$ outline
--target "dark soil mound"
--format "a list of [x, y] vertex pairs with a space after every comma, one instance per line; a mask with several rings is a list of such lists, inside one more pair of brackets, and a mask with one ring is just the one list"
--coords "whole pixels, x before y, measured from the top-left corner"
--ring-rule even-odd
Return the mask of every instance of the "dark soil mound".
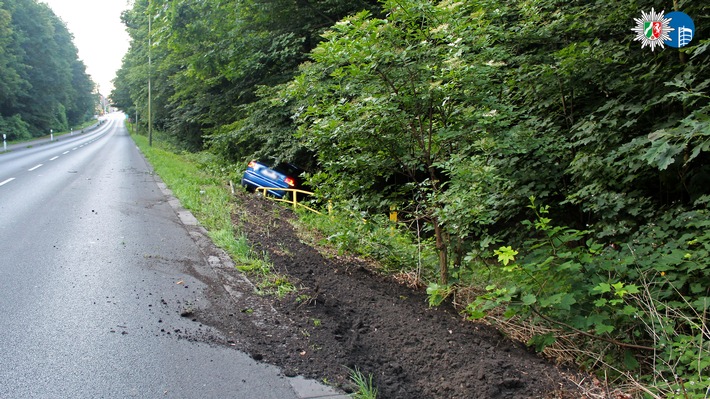
[[[226, 300], [215, 295], [213, 305], [226, 301], [221, 309], [218, 305], [197, 315], [200, 320], [224, 331], [228, 343], [244, 349], [255, 358], [281, 367], [287, 375], [301, 375], [326, 381], [348, 390], [352, 388], [349, 381], [350, 369], [358, 368], [365, 374], [371, 374], [382, 398], [579, 398], [583, 396], [562, 370], [530, 352], [526, 348], [503, 337], [493, 328], [485, 324], [465, 322], [452, 307], [429, 308], [425, 293], [402, 286], [376, 273], [367, 262], [349, 257], [325, 256], [299, 239], [289, 220], [294, 217], [290, 211], [256, 196], [239, 195], [241, 209], [235, 217], [257, 252], [262, 250], [277, 270], [301, 289], [280, 299], [255, 295], [235, 269], [222, 271], [224, 286], [233, 298]], [[238, 303], [241, 309], [227, 309], [228, 302]]]

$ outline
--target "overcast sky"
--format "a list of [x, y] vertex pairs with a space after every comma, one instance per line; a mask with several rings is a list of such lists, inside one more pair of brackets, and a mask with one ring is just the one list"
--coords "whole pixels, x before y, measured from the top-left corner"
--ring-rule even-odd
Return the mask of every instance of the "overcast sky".
[[115, 78], [116, 71], [120, 68], [122, 60], [129, 47], [129, 37], [120, 19], [121, 12], [130, 8], [130, 0], [38, 0], [40, 2], [48, 4], [55, 14], [65, 22], [69, 31], [73, 34], [79, 57], [87, 65], [87, 72], [98, 86], [101, 94], [108, 96], [113, 88], [111, 81]]

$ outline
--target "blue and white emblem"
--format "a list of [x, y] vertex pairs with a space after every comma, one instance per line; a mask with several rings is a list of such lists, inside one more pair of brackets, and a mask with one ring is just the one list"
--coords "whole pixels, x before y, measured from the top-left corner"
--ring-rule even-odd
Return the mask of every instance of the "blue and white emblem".
[[674, 11], [665, 16], [670, 19], [670, 26], [674, 29], [674, 33], [670, 35], [670, 40], [666, 41], [665, 44], [671, 47], [680, 48], [688, 45], [694, 37], [695, 27], [693, 20], [686, 14], [682, 12]]

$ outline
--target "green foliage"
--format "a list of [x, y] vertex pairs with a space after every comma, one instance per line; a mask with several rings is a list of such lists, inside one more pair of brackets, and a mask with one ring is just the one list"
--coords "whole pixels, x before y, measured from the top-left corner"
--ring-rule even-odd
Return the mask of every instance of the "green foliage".
[[[476, 21], [479, 11], [462, 3], [414, 1], [398, 2], [383, 2], [388, 18], [377, 19], [365, 11], [344, 19], [323, 36], [326, 40], [311, 52], [313, 62], [302, 65], [300, 75], [284, 88], [283, 95], [292, 100], [299, 127], [299, 136], [317, 156], [323, 172], [314, 178], [318, 185], [327, 187], [329, 198], [344, 199], [357, 203], [361, 209], [373, 210], [396, 204], [431, 225], [440, 254], [441, 284], [447, 284], [449, 236], [453, 235], [466, 237], [475, 226], [493, 222], [496, 210], [486, 207], [483, 198], [501, 198], [501, 190], [496, 184], [496, 169], [487, 165], [485, 153], [490, 130], [497, 130], [502, 126], [495, 123], [497, 99], [491, 89], [498, 75], [491, 58], [501, 56], [487, 51], [489, 36], [475, 34], [476, 29], [485, 29]], [[473, 209], [463, 204], [468, 203], [482, 203]], [[466, 151], [469, 155], [459, 156], [460, 151]], [[447, 194], [447, 184], [452, 190]]]
[[78, 59], [77, 50], [72, 41], [72, 37], [64, 24], [47, 5], [33, 0], [5, 0], [0, 3], [0, 119], [1, 129], [10, 130], [8, 136], [18, 139], [46, 135], [52, 129], [56, 132], [65, 130], [82, 123], [92, 116], [97, 102], [93, 94], [94, 86], [86, 72], [84, 63]]
[[315, 167], [312, 154], [306, 150], [293, 134], [291, 115], [288, 108], [280, 102], [271, 100], [275, 90], [265, 86], [260, 88], [259, 93], [265, 97], [252, 103], [245, 105], [240, 108], [246, 116], [233, 123], [213, 129], [207, 138], [211, 150], [230, 162], [241, 163], [245, 160], [257, 159], [268, 160], [274, 164], [284, 161], [294, 163], [307, 170]]
[[29, 129], [29, 125], [23, 120], [19, 114], [16, 114], [10, 117], [6, 117], [0, 116], [0, 134], [5, 134], [8, 141], [28, 139], [31, 138]]
[[[256, 94], [261, 86], [271, 87], [289, 80], [299, 64], [319, 40], [319, 32], [345, 15], [366, 8], [376, 8], [376, 2], [333, 0], [314, 2], [297, 2], [281, 0], [233, 0], [214, 2], [142, 0], [133, 2], [133, 8], [122, 15], [132, 41], [115, 83], [115, 89], [111, 96], [117, 106], [132, 115], [137, 111], [144, 127], [147, 122], [147, 80], [150, 75], [152, 82], [153, 120], [158, 129], [169, 131], [181, 145], [189, 149], [201, 149], [209, 135], [216, 152], [228, 159], [242, 162], [253, 155], [255, 148], [262, 140], [283, 148], [279, 142], [289, 136], [278, 125], [290, 125], [290, 117], [265, 116]], [[240, 145], [256, 135], [258, 139], [247, 152]], [[147, 65], [151, 54], [151, 68]]]
[[[533, 198], [530, 206], [536, 214], [534, 221], [525, 222], [532, 238], [523, 244], [523, 256], [516, 260], [512, 257], [518, 254], [510, 247], [502, 247], [495, 252], [501, 265], [496, 278], [500, 283], [486, 286], [486, 292], [466, 307], [469, 318], [478, 319], [495, 309], [502, 309], [506, 317], [516, 316], [553, 329], [565, 329], [585, 334], [590, 340], [586, 345], [620, 369], [630, 368], [644, 372], [643, 383], [653, 383], [657, 392], [662, 393], [680, 381], [695, 381], [696, 393], [700, 394], [707, 385], [702, 378], [710, 372], [710, 362], [705, 361], [710, 349], [710, 327], [707, 317], [710, 301], [710, 261], [707, 255], [710, 248], [709, 215], [708, 210], [683, 212], [661, 219], [643, 228], [622, 246], [602, 246], [589, 237], [592, 233], [554, 225], [549, 217], [549, 208], [537, 206]], [[531, 338], [529, 344], [540, 350], [556, 342], [554, 334], [545, 333]], [[630, 359], [625, 351], [629, 348], [641, 350]]]
[[440, 305], [446, 298], [450, 296], [453, 291], [453, 286], [443, 286], [439, 284], [435, 283], [430, 283], [426, 290], [428, 297], [429, 306], [435, 307]]
[[507, 247], [502, 247], [494, 251], [494, 254], [498, 257], [498, 261], [504, 265], [504, 266], [508, 266], [508, 263], [515, 260], [514, 256], [518, 254], [518, 252], [514, 250], [509, 246]]
[[378, 392], [377, 388], [373, 385], [373, 377], [371, 373], [367, 377], [356, 367], [354, 370], [350, 369], [350, 375], [351, 381], [356, 385], [357, 391], [351, 395], [355, 399], [376, 399]]
[[417, 272], [422, 279], [429, 279], [434, 277], [431, 266], [436, 264], [436, 255], [432, 248], [431, 243], [422, 243], [418, 245], [407, 232], [396, 228], [393, 224], [384, 218], [376, 216], [371, 219], [363, 219], [361, 214], [336, 208], [328, 215], [320, 215], [309, 213], [302, 214], [300, 219], [305, 225], [315, 229], [326, 237], [322, 239], [323, 243], [338, 250], [340, 254], [347, 253], [355, 254], [376, 260], [383, 270], [389, 272]]
[[[708, 4], [682, 1], [677, 5], [696, 20], [696, 39], [685, 49], [649, 52], [630, 40], [633, 17], [658, 5], [648, 1], [585, 2], [472, 0], [467, 2], [410, 0], [382, 1], [380, 5], [334, 0], [319, 2], [236, 0], [218, 2], [154, 1], [140, 0], [123, 16], [134, 41], [116, 83], [115, 97], [124, 109], [136, 107], [145, 115], [148, 41], [147, 20], [152, 17], [156, 122], [184, 141], [200, 146], [206, 137], [212, 151], [233, 164], [222, 171], [232, 175], [248, 157], [299, 160], [311, 167], [309, 180], [319, 200], [336, 202], [343, 210], [330, 217], [309, 217], [338, 249], [374, 257], [392, 271], [414, 271], [427, 282], [432, 306], [472, 284], [481, 295], [466, 307], [467, 316], [478, 319], [493, 311], [547, 328], [529, 341], [538, 349], [563, 344], [550, 329], [573, 330], [582, 345], [599, 356], [588, 364], [608, 364], [619, 370], [632, 370], [660, 396], [682, 395], [700, 397], [706, 386], [708, 275], [708, 204], [710, 200], [710, 53]], [[386, 228], [384, 213], [395, 206], [408, 231]], [[0, 68], [1, 84], [22, 88], [23, 71], [14, 75]], [[0, 53], [0, 67], [12, 62], [17, 52]], [[7, 29], [8, 19], [0, 15], [0, 30]], [[655, 364], [647, 349], [654, 348], [659, 360]]]

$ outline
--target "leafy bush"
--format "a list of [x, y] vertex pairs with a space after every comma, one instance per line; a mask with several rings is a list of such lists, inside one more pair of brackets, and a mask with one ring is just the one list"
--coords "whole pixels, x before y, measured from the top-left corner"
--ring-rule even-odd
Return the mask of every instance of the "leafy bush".
[[506, 318], [516, 317], [527, 324], [543, 326], [546, 333], [532, 336], [529, 343], [540, 350], [555, 343], [556, 335], [548, 333], [551, 328], [579, 335], [578, 343], [588, 345], [586, 353], [596, 354], [594, 358], [579, 359], [590, 366], [601, 362], [627, 376], [638, 375], [637, 383], [651, 386], [653, 394], [670, 397], [680, 392], [692, 398], [704, 398], [710, 387], [710, 326], [708, 319], [710, 308], [710, 212], [706, 209], [688, 211], [680, 209], [662, 214], [655, 223], [644, 226], [625, 243], [603, 246], [593, 240], [591, 232], [552, 225], [547, 206], [537, 206], [533, 197], [530, 207], [535, 213], [535, 221], [525, 223], [532, 238], [524, 243], [519, 252], [510, 247], [501, 247], [495, 252], [500, 263], [495, 283], [486, 287], [486, 292], [468, 305], [465, 311], [470, 318], [477, 319], [494, 310], [502, 309]]
[[29, 124], [23, 121], [19, 114], [16, 114], [11, 117], [4, 117], [0, 114], [0, 134], [5, 134], [8, 141], [17, 140], [22, 140], [31, 138], [31, 134], [29, 130]]

